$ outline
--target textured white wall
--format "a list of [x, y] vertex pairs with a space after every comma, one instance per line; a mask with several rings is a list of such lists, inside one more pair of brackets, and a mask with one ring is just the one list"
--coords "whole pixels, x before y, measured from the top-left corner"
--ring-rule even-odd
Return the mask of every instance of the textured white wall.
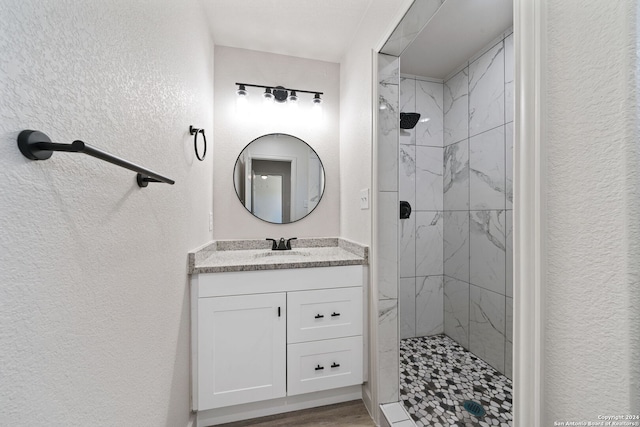
[[636, 41], [638, 36], [636, 0], [588, 2], [573, 0], [559, 2], [547, 1], [548, 53], [546, 73], [548, 81], [547, 124], [548, 244], [548, 267], [546, 305], [545, 394], [544, 408], [547, 426], [558, 420], [596, 420], [598, 415], [637, 414], [640, 409], [640, 390], [638, 386], [640, 323], [638, 317], [640, 310], [638, 265], [640, 258], [638, 174], [639, 167], [637, 86], [638, 62]]
[[[189, 304], [186, 265], [187, 251], [211, 239], [207, 223], [212, 201], [212, 155], [202, 163], [195, 160], [188, 125], [204, 127], [213, 143], [213, 48], [199, 2], [190, 0], [21, 1], [1, 0], [0, 9], [0, 307], [0, 426], [186, 426], [189, 419]], [[137, 187], [134, 173], [82, 154], [56, 153], [48, 161], [34, 162], [22, 157], [14, 141], [21, 129], [39, 129], [56, 141], [68, 143], [77, 138], [175, 179], [176, 185], [151, 184], [145, 190]]]
[[372, 50], [384, 41], [400, 18], [399, 13], [407, 9], [412, 1], [406, 0], [372, 0], [361, 22], [357, 33], [341, 61], [340, 103], [340, 153], [341, 183], [340, 194], [341, 202], [340, 233], [342, 237], [366, 244], [371, 244], [371, 210], [360, 210], [360, 189], [370, 188], [370, 206], [372, 206], [372, 172], [371, 168], [373, 131], [372, 126], [373, 84], [372, 79], [373, 67]]
[[[340, 231], [340, 180], [339, 101], [340, 69], [338, 64], [216, 45], [215, 56], [215, 88], [216, 94], [214, 106], [216, 119], [215, 138], [217, 142], [213, 155], [214, 167], [213, 191], [214, 195], [214, 239], [301, 237], [321, 237], [338, 236]], [[286, 133], [302, 139], [316, 151], [323, 164], [326, 176], [325, 191], [321, 201], [315, 210], [302, 220], [289, 224], [271, 224], [254, 217], [243, 206], [236, 195], [233, 183], [233, 173], [236, 159], [245, 146], [257, 137], [271, 133]], [[236, 106], [236, 82], [281, 86], [303, 90], [317, 90], [323, 92], [322, 117], [315, 116], [312, 110], [312, 94], [299, 93], [298, 112], [292, 113], [287, 104], [272, 104], [270, 112], [262, 104], [262, 89], [248, 87], [249, 114], [238, 113]]]

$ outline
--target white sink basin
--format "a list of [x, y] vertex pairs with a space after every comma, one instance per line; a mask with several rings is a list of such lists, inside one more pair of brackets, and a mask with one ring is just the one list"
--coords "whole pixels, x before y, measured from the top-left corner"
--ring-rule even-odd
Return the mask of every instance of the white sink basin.
[[255, 254], [253, 258], [260, 258], [271, 257], [275, 259], [284, 258], [301, 258], [306, 257], [311, 255], [310, 251], [304, 250], [285, 250], [281, 251], [277, 250], [272, 250], [266, 252]]

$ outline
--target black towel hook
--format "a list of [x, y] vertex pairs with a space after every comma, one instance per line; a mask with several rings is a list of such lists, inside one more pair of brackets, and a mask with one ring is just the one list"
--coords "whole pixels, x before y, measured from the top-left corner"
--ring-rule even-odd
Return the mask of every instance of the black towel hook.
[[[206, 155], [207, 147], [207, 143], [204, 129], [194, 128], [191, 124], [190, 126], [190, 135], [195, 135], [194, 138], [194, 148], [196, 156], [198, 160], [203, 161]], [[198, 150], [197, 142], [198, 134], [198, 133], [201, 133], [203, 137], [204, 143], [204, 148], [203, 152], [201, 157]]]

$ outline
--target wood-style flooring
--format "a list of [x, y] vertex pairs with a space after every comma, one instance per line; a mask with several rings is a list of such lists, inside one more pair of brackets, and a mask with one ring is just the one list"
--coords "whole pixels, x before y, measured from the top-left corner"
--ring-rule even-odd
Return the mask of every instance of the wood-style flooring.
[[362, 401], [358, 400], [343, 403], [281, 414], [265, 417], [219, 425], [218, 427], [245, 427], [249, 426], [260, 427], [314, 427], [318, 426], [337, 427], [375, 427], [375, 424], [369, 415]]

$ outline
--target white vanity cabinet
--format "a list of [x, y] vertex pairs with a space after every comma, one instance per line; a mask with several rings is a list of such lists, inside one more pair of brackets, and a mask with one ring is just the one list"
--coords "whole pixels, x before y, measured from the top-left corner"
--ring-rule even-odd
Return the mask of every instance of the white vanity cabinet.
[[363, 384], [363, 279], [366, 267], [359, 265], [344, 266], [196, 274], [191, 277], [192, 297], [192, 356], [193, 408], [198, 412], [238, 405], [238, 412], [244, 409], [242, 404], [272, 400], [273, 404], [282, 406], [291, 405], [286, 399], [309, 393]]

